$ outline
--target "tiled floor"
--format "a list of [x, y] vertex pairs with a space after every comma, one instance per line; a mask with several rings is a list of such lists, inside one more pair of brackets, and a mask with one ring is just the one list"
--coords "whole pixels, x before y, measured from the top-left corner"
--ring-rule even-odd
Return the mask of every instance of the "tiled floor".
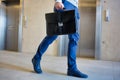
[[32, 58], [34, 54], [28, 53], [19, 53], [7, 51], [0, 51], [0, 80], [120, 80], [120, 62], [101, 61], [94, 60], [81, 58], [77, 58], [77, 60], [78, 68], [83, 72], [88, 74], [90, 76], [86, 79], [79, 78], [73, 77], [71, 77], [66, 75], [67, 67], [66, 62], [67, 64], [67, 58], [65, 57], [59, 57], [47, 56], [43, 56], [42, 62], [41, 65], [43, 70], [43, 74], [38, 74], [34, 73], [31, 62], [31, 58]]

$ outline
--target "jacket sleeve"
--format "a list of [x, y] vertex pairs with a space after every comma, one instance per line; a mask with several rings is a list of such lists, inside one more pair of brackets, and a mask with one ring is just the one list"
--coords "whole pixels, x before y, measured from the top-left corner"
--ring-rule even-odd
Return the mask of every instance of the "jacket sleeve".
[[57, 2], [62, 2], [62, 0], [54, 0]]

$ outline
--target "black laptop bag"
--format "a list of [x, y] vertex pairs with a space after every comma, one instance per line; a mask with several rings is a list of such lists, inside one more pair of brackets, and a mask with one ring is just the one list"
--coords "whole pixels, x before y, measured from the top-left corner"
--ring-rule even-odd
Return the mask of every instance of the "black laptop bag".
[[67, 11], [58, 12], [52, 13], [47, 13], [45, 14], [46, 22], [46, 31], [47, 35], [51, 35], [49, 36], [55, 35], [59, 35], [72, 34], [76, 32], [76, 27], [75, 14], [75, 10], [69, 10]]

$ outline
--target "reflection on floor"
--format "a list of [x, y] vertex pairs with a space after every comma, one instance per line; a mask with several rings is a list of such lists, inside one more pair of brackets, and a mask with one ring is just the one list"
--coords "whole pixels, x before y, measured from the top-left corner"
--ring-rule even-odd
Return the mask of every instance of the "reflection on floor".
[[38, 74], [34, 73], [31, 62], [31, 58], [32, 58], [34, 54], [28, 53], [21, 53], [6, 51], [0, 51], [0, 80], [120, 80], [120, 62], [102, 61], [87, 59], [81, 58], [77, 58], [77, 60], [78, 68], [83, 72], [88, 74], [90, 76], [86, 79], [79, 78], [73, 77], [71, 77], [66, 75], [67, 67], [67, 58], [65, 57], [46, 56], [44, 55], [42, 59], [41, 65], [43, 70], [43, 72], [42, 74]]

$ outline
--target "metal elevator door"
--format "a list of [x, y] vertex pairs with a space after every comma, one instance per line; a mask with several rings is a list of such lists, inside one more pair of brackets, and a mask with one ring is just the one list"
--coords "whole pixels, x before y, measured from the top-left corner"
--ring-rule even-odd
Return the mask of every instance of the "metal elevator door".
[[78, 47], [79, 51], [79, 56], [84, 57], [94, 57], [95, 55], [95, 32], [96, 18], [96, 8], [94, 7], [80, 7], [81, 16], [80, 25], [80, 36], [79, 49]]
[[18, 27], [19, 23], [19, 5], [9, 5], [11, 6], [7, 6], [7, 34], [6, 38], [7, 36], [6, 43], [6, 50], [17, 51], [18, 51], [18, 29], [19, 25]]
[[6, 7], [2, 2], [0, 5], [0, 50], [4, 50], [5, 48], [5, 44], [6, 30]]

